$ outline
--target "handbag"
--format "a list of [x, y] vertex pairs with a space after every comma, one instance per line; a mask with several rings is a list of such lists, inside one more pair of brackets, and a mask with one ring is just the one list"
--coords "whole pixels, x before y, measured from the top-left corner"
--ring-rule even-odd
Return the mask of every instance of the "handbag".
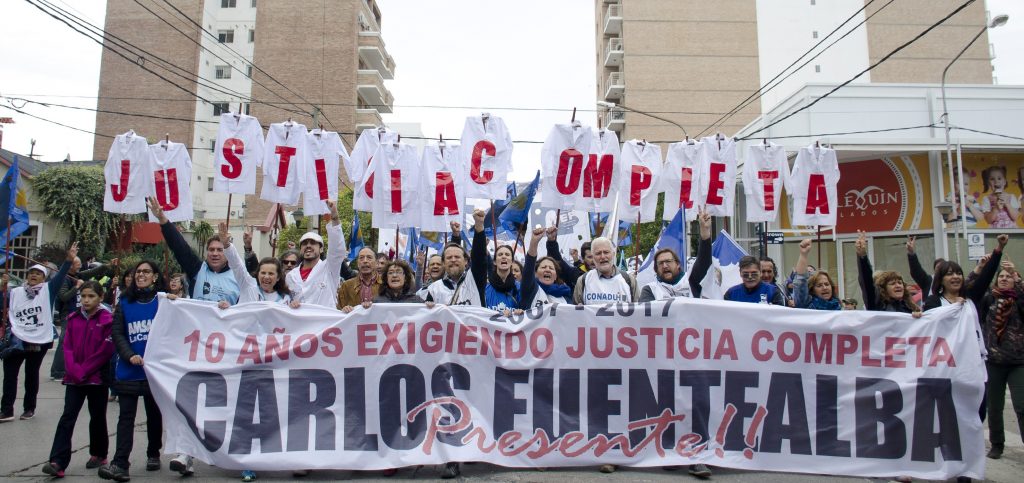
[[22, 340], [17, 337], [9, 327], [7, 327], [2, 337], [0, 337], [0, 359], [5, 359], [9, 356], [23, 353], [25, 348]]

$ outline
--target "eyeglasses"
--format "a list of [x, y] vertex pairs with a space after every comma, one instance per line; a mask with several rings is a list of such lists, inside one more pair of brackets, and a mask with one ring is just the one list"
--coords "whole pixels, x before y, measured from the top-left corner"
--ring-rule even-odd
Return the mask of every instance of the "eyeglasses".
[[745, 279], [756, 279], [760, 278], [761, 272], [760, 274], [760, 270], [755, 272], [741, 272], [741, 277]]
[[150, 275], [154, 274], [154, 270], [144, 269], [138, 269], [134, 271], [136, 275], [142, 274], [145, 275]]
[[404, 276], [406, 272], [402, 271], [388, 271], [387, 274], [389, 276]]
[[283, 265], [288, 266], [292, 266], [297, 265], [298, 262], [294, 260], [283, 260], [282, 263]]

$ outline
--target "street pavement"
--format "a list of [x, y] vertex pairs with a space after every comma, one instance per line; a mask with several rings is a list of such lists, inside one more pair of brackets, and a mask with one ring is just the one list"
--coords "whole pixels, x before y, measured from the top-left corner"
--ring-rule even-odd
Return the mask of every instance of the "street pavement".
[[[64, 390], [60, 382], [47, 379], [53, 353], [51, 349], [42, 367], [42, 381], [35, 418], [27, 421], [18, 420], [0, 424], [0, 482], [29, 482], [50, 480], [41, 471], [41, 467], [47, 460], [55, 428], [63, 407]], [[494, 482], [592, 482], [632, 481], [641, 482], [696, 481], [684, 471], [667, 471], [660, 469], [634, 469], [624, 468], [613, 474], [601, 474], [593, 468], [550, 469], [546, 471], [504, 468], [486, 464], [463, 465], [463, 480]], [[1005, 411], [1006, 447], [1002, 460], [986, 459], [986, 482], [1024, 483], [1024, 444], [1016, 431], [1017, 423], [1008, 398]], [[259, 472], [259, 481], [326, 481], [349, 480], [368, 481], [437, 480], [441, 469], [438, 465], [418, 468], [406, 468], [393, 477], [382, 477], [379, 472], [318, 471], [305, 478], [292, 478], [290, 472]], [[712, 481], [721, 482], [881, 482], [887, 480], [816, 475], [741, 471], [716, 468]], [[85, 463], [88, 458], [88, 413], [84, 408], [79, 417], [73, 439], [74, 453], [64, 481], [101, 481], [94, 470], [86, 470]], [[163, 469], [153, 472], [145, 471], [145, 434], [144, 415], [141, 402], [132, 461], [132, 481], [174, 481], [182, 478], [166, 468], [171, 456], [163, 455]], [[197, 463], [196, 475], [188, 479], [198, 481], [239, 481], [239, 473]], [[114, 448], [114, 431], [117, 415], [117, 403], [111, 403], [107, 411], [111, 456]], [[15, 405], [15, 414], [20, 416], [22, 388], [19, 386], [19, 398]]]

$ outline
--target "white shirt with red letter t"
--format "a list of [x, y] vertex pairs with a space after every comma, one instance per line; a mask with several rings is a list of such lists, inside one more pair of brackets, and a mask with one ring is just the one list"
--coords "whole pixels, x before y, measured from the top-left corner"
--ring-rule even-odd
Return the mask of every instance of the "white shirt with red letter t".
[[837, 208], [838, 202], [837, 187], [840, 177], [840, 172], [835, 151], [833, 149], [812, 145], [800, 149], [792, 170], [790, 182], [790, 192], [793, 197], [793, 225], [810, 226], [834, 226], [837, 221]]
[[773, 222], [777, 219], [783, 186], [789, 189], [789, 168], [785, 150], [782, 146], [775, 143], [767, 143], [762, 142], [748, 147], [742, 175], [746, 198], [747, 222]]
[[304, 172], [305, 157], [308, 156], [306, 139], [307, 131], [304, 125], [297, 123], [274, 123], [269, 128], [265, 145], [263, 168], [263, 183], [260, 197], [265, 200], [288, 205], [296, 205], [302, 188], [302, 180], [299, 174]]

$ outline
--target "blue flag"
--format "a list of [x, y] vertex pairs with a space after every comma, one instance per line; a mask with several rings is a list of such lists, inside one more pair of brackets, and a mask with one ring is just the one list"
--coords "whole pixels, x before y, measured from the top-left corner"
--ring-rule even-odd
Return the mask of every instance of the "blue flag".
[[712, 244], [712, 268], [701, 283], [702, 287], [702, 296], [706, 298], [722, 299], [725, 291], [743, 281], [740, 276], [739, 263], [740, 259], [748, 254], [725, 230], [721, 231]]
[[350, 238], [348, 244], [350, 250], [348, 256], [349, 260], [354, 260], [358, 257], [358, 252], [365, 246], [362, 235], [359, 219], [358, 211], [354, 211], [353, 224], [350, 233]]
[[502, 213], [498, 217], [500, 228], [513, 233], [515, 237], [521, 229], [528, 224], [529, 213], [539, 185], [540, 173], [538, 170], [534, 180], [528, 184], [524, 190], [513, 198], [507, 204]]
[[498, 221], [499, 225], [498, 235], [504, 234], [507, 230], [500, 221], [501, 217], [510, 203], [512, 203], [517, 196], [517, 188], [515, 182], [511, 182], [507, 185], [506, 192], [506, 199], [494, 202], [491, 209], [487, 210], [484, 220], [484, 229], [485, 235], [489, 238], [493, 236], [493, 228], [492, 221]]
[[404, 258], [410, 265], [415, 273], [418, 269], [418, 264], [416, 258], [417, 253], [419, 249], [420, 241], [419, 230], [415, 228], [407, 228], [407, 238], [405, 254]]
[[[0, 242], [4, 243], [4, 247], [8, 246], [9, 242], [26, 231], [29, 227], [29, 220], [26, 191], [20, 177], [19, 160], [16, 155], [11, 165], [4, 177], [0, 182], [0, 216], [4, 216], [0, 223]], [[0, 250], [0, 263], [6, 261], [7, 255], [6, 251]]]

